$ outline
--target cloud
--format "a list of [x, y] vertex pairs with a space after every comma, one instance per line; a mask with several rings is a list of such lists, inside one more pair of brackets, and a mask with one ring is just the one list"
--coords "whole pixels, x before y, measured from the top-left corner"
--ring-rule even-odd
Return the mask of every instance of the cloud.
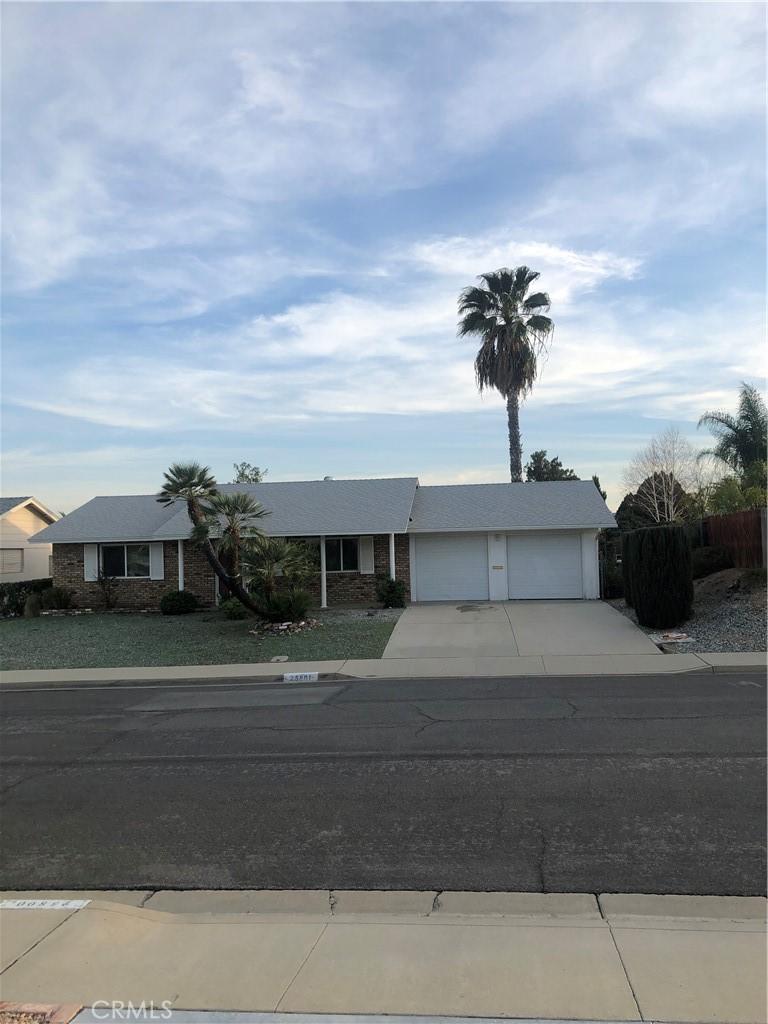
[[[463, 5], [200, 4], [10, 4], [4, 17], [4, 239], [6, 303], [5, 393], [15, 406], [16, 450], [25, 451], [45, 412], [63, 417], [62, 449], [76, 438], [156, 448], [158, 433], [201, 446], [217, 439], [314, 427], [341, 446], [370, 416], [422, 417], [408, 457], [415, 461], [436, 442], [430, 422], [476, 412], [504, 420], [500, 396], [476, 394], [472, 342], [456, 338], [456, 296], [479, 272], [526, 263], [541, 271], [540, 286], [551, 293], [557, 332], [525, 416], [558, 419], [569, 443], [598, 415], [621, 448], [624, 417], [694, 420], [706, 406], [732, 406], [738, 382], [761, 371], [762, 294], [764, 26], [757, 5]], [[116, 453], [113, 474], [131, 472]]]
[[[760, 11], [755, 5], [577, 5], [535, 8], [519, 5], [378, 7], [175, 5], [16, 5], [5, 14], [5, 134], [15, 140], [5, 159], [6, 251], [13, 286], [33, 290], [110, 263], [116, 285], [150, 252], [162, 251], [173, 266], [176, 246], [233, 247], [230, 257], [256, 247], [278, 252], [291, 205], [322, 197], [377, 196], [403, 188], [416, 189], [458, 174], [497, 149], [496, 161], [513, 176], [519, 164], [523, 180], [509, 190], [503, 216], [573, 240], [578, 232], [646, 230], [659, 223], [679, 227], [744, 210], [744, 192], [760, 188], [760, 134], [741, 131], [745, 118], [760, 114], [764, 65]], [[552, 159], [542, 174], [527, 169], [547, 153]], [[203, 309], [200, 288], [183, 315]]]
[[[391, 288], [400, 265], [393, 263], [383, 285], [372, 283], [370, 295], [333, 292], [318, 301], [293, 305], [278, 313], [257, 316], [219, 332], [200, 332], [170, 353], [85, 357], [50, 388], [43, 384], [33, 397], [16, 397], [19, 405], [109, 426], [143, 430], [169, 429], [210, 430], [256, 429], [259, 425], [383, 415], [410, 415], [497, 410], [503, 401], [497, 394], [478, 396], [474, 383], [472, 342], [456, 338], [456, 281], [498, 243], [495, 239], [454, 239], [426, 241], [404, 255], [405, 266], [420, 265], [425, 283], [408, 284], [411, 274]], [[635, 259], [521, 243], [514, 253], [535, 253], [560, 300], [555, 309], [556, 333], [529, 406], [599, 407], [602, 411], [632, 409], [648, 417], [696, 418], [706, 405], [729, 403], [739, 378], [752, 373], [763, 325], [759, 295], [723, 294], [722, 302], [681, 310], [638, 298], [632, 310], [622, 298], [606, 301], [599, 293], [605, 281], [632, 279], [638, 269]], [[699, 358], [699, 375], [690, 367], [693, 347]], [[737, 353], [727, 343], [735, 335], [743, 340]]]

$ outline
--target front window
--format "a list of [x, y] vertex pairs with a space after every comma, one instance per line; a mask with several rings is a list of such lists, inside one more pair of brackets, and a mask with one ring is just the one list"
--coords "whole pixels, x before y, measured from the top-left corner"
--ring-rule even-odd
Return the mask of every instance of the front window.
[[23, 571], [24, 565], [24, 554], [23, 549], [8, 548], [0, 550], [0, 571], [4, 574], [18, 573]]
[[353, 572], [358, 571], [359, 567], [358, 538], [328, 538], [326, 542], [326, 572]]
[[102, 545], [100, 549], [101, 560], [100, 564], [103, 575], [111, 577], [136, 578], [149, 578], [150, 574], [149, 544], [115, 544], [113, 545]]

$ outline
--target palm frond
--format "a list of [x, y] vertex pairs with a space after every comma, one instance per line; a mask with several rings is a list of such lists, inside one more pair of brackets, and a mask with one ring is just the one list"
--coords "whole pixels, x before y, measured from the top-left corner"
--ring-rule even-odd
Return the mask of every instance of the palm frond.
[[755, 464], [764, 462], [768, 456], [768, 414], [763, 397], [755, 386], [742, 381], [737, 416], [721, 410], [708, 411], [699, 419], [698, 427], [707, 426], [717, 443], [707, 453], [719, 459], [742, 476]]
[[540, 277], [539, 273], [524, 265], [515, 268], [513, 285], [510, 290], [515, 301], [520, 304], [524, 301], [528, 290], [531, 284]]
[[515, 272], [507, 268], [500, 268], [499, 270], [479, 275], [479, 280], [484, 282], [488, 291], [497, 297], [502, 297], [510, 293], [514, 286], [515, 276]]
[[156, 499], [163, 504], [170, 504], [175, 501], [182, 500], [198, 499], [216, 493], [216, 481], [209, 468], [195, 462], [188, 463], [173, 463], [163, 475], [164, 480]]
[[458, 312], [461, 314], [470, 311], [479, 311], [483, 313], [489, 313], [496, 310], [498, 304], [494, 295], [487, 290], [474, 286], [470, 286], [462, 291], [459, 297]]
[[470, 310], [463, 316], [458, 325], [457, 332], [460, 337], [471, 335], [478, 335], [484, 338], [493, 336], [497, 328], [497, 318], [494, 316], [489, 316], [479, 310]]
[[738, 420], [730, 414], [724, 411], [711, 411], [703, 414], [699, 419], [697, 426], [700, 427], [704, 426], [708, 427], [714, 431], [732, 431], [734, 432], [738, 430]]
[[526, 298], [522, 304], [523, 311], [527, 313], [539, 310], [548, 310], [552, 304], [548, 293], [544, 292], [538, 292]]
[[552, 320], [548, 317], [542, 315], [534, 314], [528, 318], [526, 325], [527, 330], [533, 334], [539, 341], [545, 340], [551, 333], [554, 326]]

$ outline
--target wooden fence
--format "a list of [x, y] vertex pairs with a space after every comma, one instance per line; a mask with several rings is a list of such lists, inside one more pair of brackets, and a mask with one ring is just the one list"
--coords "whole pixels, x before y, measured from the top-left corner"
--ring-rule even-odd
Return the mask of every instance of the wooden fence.
[[766, 563], [765, 526], [766, 509], [756, 509], [719, 516], [708, 517], [704, 522], [704, 531], [707, 544], [721, 546], [729, 550], [733, 558], [735, 567], [746, 568], [755, 568], [764, 567]]

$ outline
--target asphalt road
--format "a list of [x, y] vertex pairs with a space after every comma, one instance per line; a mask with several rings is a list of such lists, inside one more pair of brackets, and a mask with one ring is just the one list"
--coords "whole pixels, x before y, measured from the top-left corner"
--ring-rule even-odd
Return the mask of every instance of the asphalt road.
[[638, 678], [382, 681], [279, 686], [232, 683], [5, 691], [0, 699], [3, 777], [0, 888], [383, 888], [752, 894], [765, 891], [765, 684], [761, 676], [683, 676]]

